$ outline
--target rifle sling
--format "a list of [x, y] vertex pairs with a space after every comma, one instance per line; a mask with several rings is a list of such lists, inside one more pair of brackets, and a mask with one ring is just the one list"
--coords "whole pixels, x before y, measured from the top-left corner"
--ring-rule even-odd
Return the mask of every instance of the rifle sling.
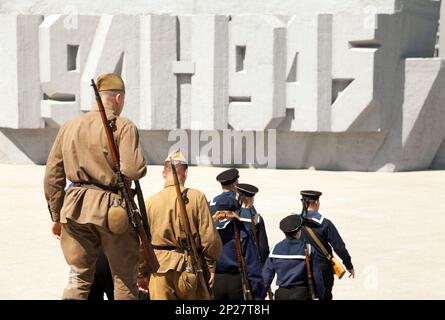
[[330, 254], [329, 253], [325, 247], [310, 227], [306, 226], [305, 227], [311, 237], [315, 242], [317, 245], [321, 250], [325, 256], [329, 261], [332, 259], [332, 255]]
[[[184, 249], [184, 247], [182, 242], [181, 244], [183, 247], [179, 248], [180, 250], [182, 249], [186, 251], [192, 250], [191, 249], [191, 244], [187, 242], [190, 241], [194, 241], [194, 239], [190, 233], [190, 239], [188, 236], [185, 231], [184, 225], [184, 221], [182, 221], [182, 216], [180, 213], [178, 216], [179, 220], [180, 232], [180, 237], [181, 241], [186, 243], [187, 244]], [[185, 188], [182, 193], [182, 197], [184, 201], [184, 203], [186, 206], [189, 202], [187, 195], [189, 188]], [[203, 252], [202, 253], [203, 248], [199, 246], [197, 246], [198, 254], [202, 257], [196, 257], [197, 259], [202, 258]], [[200, 238], [198, 232], [197, 236], [199, 243], [200, 245], [201, 243]]]
[[[180, 239], [180, 245], [186, 248], [181, 248], [186, 250], [190, 250], [190, 246], [191, 246], [188, 242], [188, 237], [185, 231], [184, 222], [182, 219], [182, 214], [178, 214], [179, 223]], [[183, 199], [186, 198], [188, 190], [188, 188], [185, 188], [182, 193], [181, 195]], [[185, 205], [186, 204], [188, 203], [184, 201]], [[190, 239], [191, 241], [193, 240], [191, 239]], [[186, 246], [183, 245], [186, 244]]]
[[254, 236], [256, 250], [259, 257], [260, 261], [262, 261], [262, 258], [260, 250], [260, 243], [258, 235], [257, 225], [255, 222], [254, 215], [253, 217], [251, 208], [249, 208], [250, 218], [252, 227], [252, 231]]

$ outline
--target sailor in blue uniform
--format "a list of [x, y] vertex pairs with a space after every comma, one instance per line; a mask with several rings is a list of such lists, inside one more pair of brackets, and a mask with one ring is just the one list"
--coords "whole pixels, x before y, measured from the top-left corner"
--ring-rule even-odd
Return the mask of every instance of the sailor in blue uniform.
[[302, 196], [302, 200], [303, 207], [301, 215], [303, 222], [302, 234], [304, 239], [313, 246], [317, 248], [324, 284], [324, 290], [319, 293], [320, 299], [325, 300], [332, 300], [332, 289], [334, 282], [334, 274], [332, 265], [325, 256], [308, 230], [312, 230], [315, 235], [331, 256], [333, 249], [342, 260], [344, 265], [350, 274], [349, 277], [355, 277], [355, 272], [351, 261], [351, 257], [347, 250], [344, 242], [334, 224], [319, 213], [320, 202], [319, 197], [323, 194], [319, 191], [306, 190], [299, 192]]
[[301, 236], [301, 228], [303, 221], [301, 217], [295, 213], [284, 218], [280, 223], [280, 228], [287, 237], [277, 244], [272, 250], [264, 265], [263, 272], [263, 277], [266, 288], [269, 288], [276, 273], [277, 279], [276, 283], [279, 287], [275, 292], [275, 300], [309, 300], [315, 297], [318, 290], [323, 290], [323, 284], [317, 264], [317, 255], [310, 244], [307, 244], [307, 252], [310, 262], [309, 261], [311, 276], [313, 280], [312, 288], [313, 297], [309, 288], [308, 271], [306, 266], [305, 243]]
[[239, 212], [240, 219], [244, 224], [252, 233], [254, 236], [256, 246], [257, 244], [258, 252], [260, 257], [261, 265], [262, 267], [269, 254], [269, 248], [268, 239], [266, 231], [265, 224], [263, 219], [257, 212], [254, 206], [254, 198], [257, 192], [259, 191], [257, 187], [249, 184], [238, 184], [237, 188], [239, 195], [239, 200], [241, 203], [241, 208]]
[[230, 211], [217, 211], [213, 216], [216, 222], [216, 227], [219, 232], [223, 245], [222, 253], [216, 264], [215, 278], [213, 288], [214, 300], [244, 300], [243, 281], [241, 267], [237, 258], [235, 235], [237, 229], [240, 241], [241, 253], [246, 267], [248, 282], [254, 300], [263, 299], [265, 295], [265, 290], [261, 272], [260, 263], [253, 237], [250, 231], [239, 221], [239, 217], [233, 207]]
[[216, 180], [221, 183], [222, 193], [214, 198], [209, 202], [209, 208], [212, 215], [218, 210], [232, 210], [228, 208], [235, 208], [234, 212], [235, 211], [239, 211], [240, 206], [239, 202], [237, 198], [236, 187], [238, 185], [239, 171], [236, 169], [231, 169], [221, 172], [216, 178]]

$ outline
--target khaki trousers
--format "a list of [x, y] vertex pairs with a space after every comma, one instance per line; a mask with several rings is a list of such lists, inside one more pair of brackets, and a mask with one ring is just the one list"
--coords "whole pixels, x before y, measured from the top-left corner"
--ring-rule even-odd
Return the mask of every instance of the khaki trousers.
[[113, 234], [108, 230], [93, 224], [79, 224], [69, 218], [67, 223], [62, 224], [61, 243], [62, 250], [67, 263], [71, 267], [68, 283], [63, 293], [62, 299], [87, 299], [94, 277], [96, 262], [101, 246], [108, 259], [114, 283], [114, 298], [117, 300], [132, 300], [137, 299], [138, 295], [137, 280], [137, 272], [139, 253], [139, 242], [138, 237], [134, 229], [130, 226], [127, 232], [119, 235]]
[[166, 273], [160, 273], [152, 274], [150, 280], [149, 286], [150, 300], [195, 300], [202, 299], [199, 289], [187, 294], [182, 293], [180, 289], [179, 291], [178, 285], [181, 273], [178, 271], [170, 270]]

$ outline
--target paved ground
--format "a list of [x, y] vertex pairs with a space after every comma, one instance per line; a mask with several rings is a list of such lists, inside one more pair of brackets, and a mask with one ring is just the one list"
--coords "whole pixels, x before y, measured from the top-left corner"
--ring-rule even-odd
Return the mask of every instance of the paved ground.
[[[335, 299], [445, 299], [445, 235], [443, 231], [445, 224], [445, 171], [393, 173], [328, 172], [324, 171], [292, 170], [241, 169], [241, 181], [257, 185], [260, 189], [256, 202], [257, 209], [265, 218], [271, 245], [281, 240], [282, 235], [278, 227], [279, 220], [291, 212], [300, 211], [300, 205], [298, 191], [302, 189], [315, 189], [323, 191], [321, 212], [335, 223], [343, 237], [352, 256], [357, 273], [356, 279], [335, 280], [334, 295]], [[65, 282], [68, 270], [62, 255], [58, 241], [50, 236], [50, 220], [43, 194], [42, 182], [45, 166], [14, 166], [0, 165], [0, 255], [0, 299], [59, 299]], [[205, 167], [192, 167], [189, 171], [188, 186], [200, 188], [210, 197], [219, 193], [219, 187], [214, 178], [222, 169]], [[151, 166], [148, 175], [141, 181], [146, 198], [162, 188], [161, 166]]]

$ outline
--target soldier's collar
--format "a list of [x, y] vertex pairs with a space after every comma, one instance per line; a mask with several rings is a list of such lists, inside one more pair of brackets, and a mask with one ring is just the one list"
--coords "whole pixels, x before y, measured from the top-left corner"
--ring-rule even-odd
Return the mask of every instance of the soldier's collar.
[[[115, 110], [114, 109], [107, 106], [104, 106], [105, 112], [107, 115], [112, 114], [116, 116], [117, 116], [117, 114]], [[98, 106], [96, 104], [91, 110], [91, 111], [98, 112], [99, 110]]]
[[[174, 182], [174, 180], [172, 179], [168, 179], [170, 180], [166, 180], [164, 184], [164, 188], [170, 187], [175, 185]], [[180, 185], [181, 191], [184, 187], [181, 183]]]

